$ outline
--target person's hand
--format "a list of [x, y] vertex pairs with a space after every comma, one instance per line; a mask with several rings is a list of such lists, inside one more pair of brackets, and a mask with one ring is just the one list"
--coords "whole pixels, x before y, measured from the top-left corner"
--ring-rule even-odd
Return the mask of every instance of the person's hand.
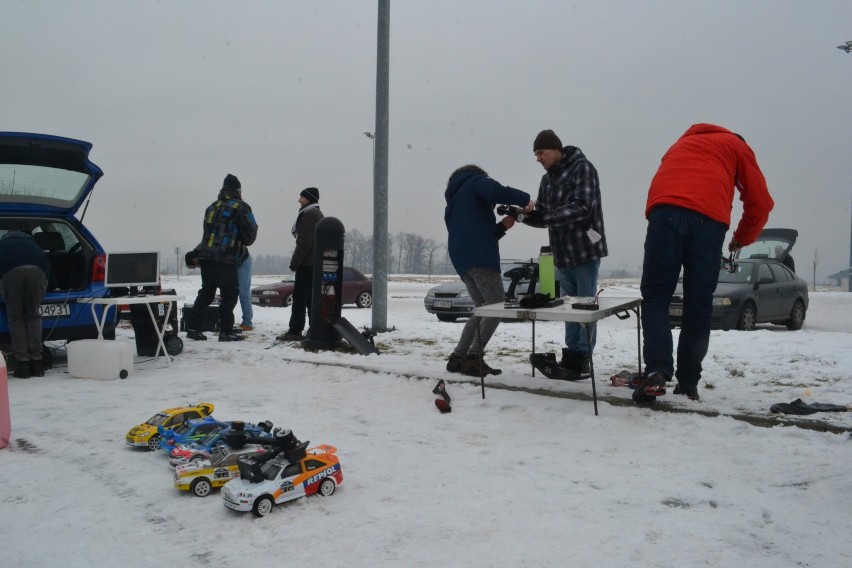
[[525, 208], [524, 207], [524, 212], [527, 213], [532, 212], [535, 207], [535, 202], [531, 199]]
[[731, 252], [735, 252], [739, 251], [742, 247], [742, 246], [736, 239], [732, 238], [728, 246], [728, 250]]
[[508, 230], [512, 228], [515, 224], [516, 221], [514, 217], [508, 216], [506, 216], [499, 222], [503, 225], [504, 229]]

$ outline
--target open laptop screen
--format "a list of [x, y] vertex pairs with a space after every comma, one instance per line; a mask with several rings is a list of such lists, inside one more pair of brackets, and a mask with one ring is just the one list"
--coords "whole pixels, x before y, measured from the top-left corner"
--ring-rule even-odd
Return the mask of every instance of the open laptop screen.
[[123, 252], [119, 253], [107, 253], [105, 276], [105, 286], [110, 287], [154, 286], [159, 283], [159, 252]]

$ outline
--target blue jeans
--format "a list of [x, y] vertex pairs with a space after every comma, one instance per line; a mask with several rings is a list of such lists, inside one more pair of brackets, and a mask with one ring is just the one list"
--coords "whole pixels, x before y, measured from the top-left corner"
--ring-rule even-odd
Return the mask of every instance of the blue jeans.
[[251, 277], [252, 259], [249, 254], [238, 268], [239, 300], [242, 312], [242, 325], [253, 326], [253, 309], [251, 301]]
[[[702, 362], [708, 350], [713, 296], [719, 276], [722, 246], [727, 228], [724, 224], [689, 209], [667, 205], [656, 207], [649, 213], [641, 285], [642, 303], [643, 351], [646, 373], [660, 372], [670, 378], [674, 376], [685, 389], [695, 387], [701, 378]], [[681, 271], [683, 267], [683, 314], [677, 354], [677, 373], [674, 372], [673, 343], [668, 310]]]
[[[556, 267], [556, 275], [560, 285], [560, 295], [565, 296], [594, 297], [597, 293], [597, 286], [600, 258], [577, 265], [566, 267]], [[577, 323], [565, 322], [565, 344], [567, 349], [572, 352], [578, 352], [588, 356], [596, 341], [596, 324], [591, 324], [588, 329], [592, 338], [588, 338], [584, 326]]]

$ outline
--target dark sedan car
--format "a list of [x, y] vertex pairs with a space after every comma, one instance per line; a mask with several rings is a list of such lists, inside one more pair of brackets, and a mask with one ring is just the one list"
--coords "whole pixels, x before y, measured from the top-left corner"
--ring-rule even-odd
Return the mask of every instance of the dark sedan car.
[[[356, 269], [349, 267], [343, 267], [342, 304], [354, 304], [360, 308], [368, 308], [372, 306], [372, 280]], [[288, 275], [280, 283], [258, 286], [251, 289], [251, 295], [252, 303], [259, 306], [283, 307], [292, 305], [293, 300], [292, 296], [295, 284], [293, 275]]]
[[[807, 283], [788, 267], [793, 266], [790, 252], [797, 238], [797, 231], [789, 229], [765, 229], [756, 242], [740, 250], [731, 270], [720, 268], [717, 287], [714, 294], [711, 329], [731, 330], [754, 330], [757, 323], [784, 325], [791, 330], [799, 330], [803, 326], [809, 302]], [[683, 310], [682, 283], [678, 283], [669, 310], [671, 326], [680, 326]]]

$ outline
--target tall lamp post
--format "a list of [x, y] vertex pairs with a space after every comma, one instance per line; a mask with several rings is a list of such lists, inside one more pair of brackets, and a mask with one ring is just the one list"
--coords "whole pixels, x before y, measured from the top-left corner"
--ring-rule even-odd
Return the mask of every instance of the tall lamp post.
[[[852, 292], [852, 222], [850, 225], [850, 248], [849, 267], [847, 271], [848, 292]], [[837, 46], [837, 48], [847, 53], [852, 52], [852, 40], [850, 40], [841, 45]], [[852, 217], [852, 213], [850, 216]]]

